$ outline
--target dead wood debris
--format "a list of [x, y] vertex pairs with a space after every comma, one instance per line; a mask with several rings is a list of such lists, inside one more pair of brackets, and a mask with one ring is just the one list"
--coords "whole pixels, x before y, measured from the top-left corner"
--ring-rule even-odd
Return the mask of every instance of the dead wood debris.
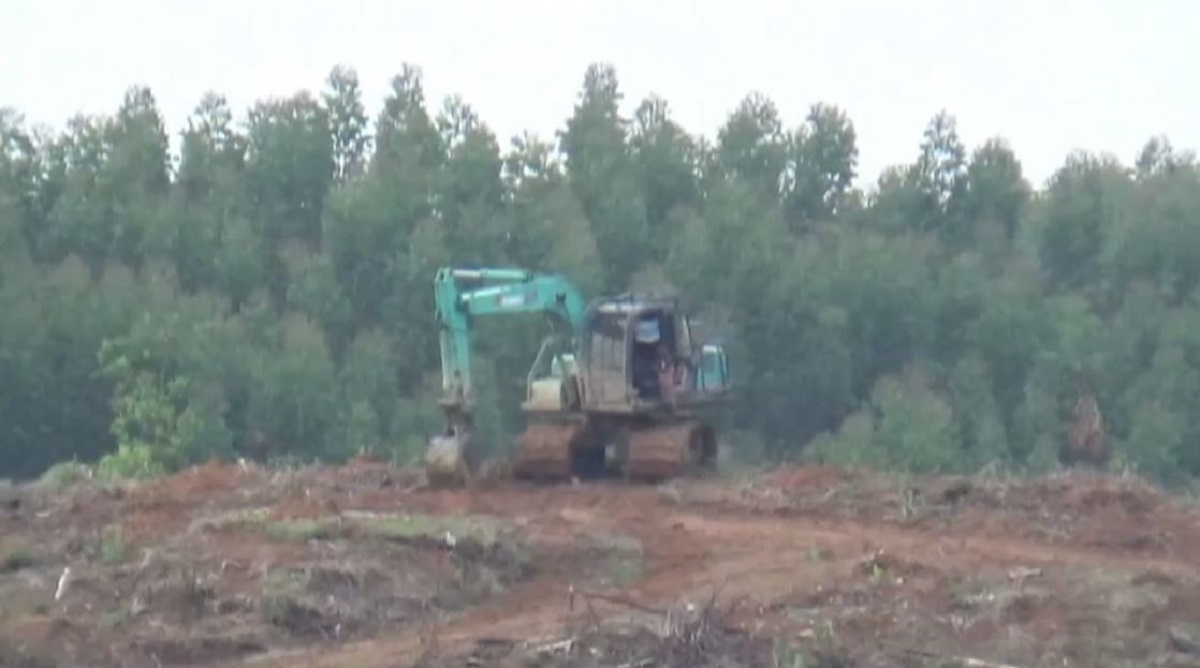
[[963, 668], [1024, 668], [1019, 666], [970, 657], [958, 656], [949, 656], [921, 650], [909, 649], [903, 653], [928, 660], [937, 660], [937, 665], [946, 667], [959, 666]]

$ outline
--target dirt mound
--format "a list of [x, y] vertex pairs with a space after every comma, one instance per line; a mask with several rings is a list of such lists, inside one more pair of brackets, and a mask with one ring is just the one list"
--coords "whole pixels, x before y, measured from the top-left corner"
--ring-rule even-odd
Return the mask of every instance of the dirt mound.
[[139, 489], [135, 498], [160, 501], [181, 501], [189, 499], [211, 497], [234, 489], [242, 485], [246, 479], [253, 475], [250, 469], [245, 469], [234, 463], [214, 459], [203, 464], [152, 482]]
[[1048, 506], [1084, 513], [1090, 513], [1103, 510], [1115, 510], [1131, 517], [1143, 516], [1169, 504], [1169, 499], [1163, 491], [1138, 478], [1082, 473], [1074, 473], [1041, 481], [1029, 486], [1029, 490]]
[[804, 488], [826, 488], [852, 478], [855, 474], [848, 470], [830, 466], [814, 466], [810, 467], [783, 468], [768, 474], [764, 478], [768, 483], [775, 486], [784, 491], [793, 491]]
[[1144, 480], [1133, 476], [1118, 476], [1099, 473], [1071, 471], [1029, 479], [978, 478], [961, 477], [935, 477], [925, 479], [920, 486], [932, 499], [937, 491], [948, 489], [958, 491], [953, 501], [994, 508], [1021, 509], [1047, 508], [1059, 512], [1091, 513], [1098, 511], [1119, 511], [1131, 517], [1140, 516], [1172, 504], [1167, 493]]
[[420, 485], [423, 480], [423, 475], [418, 469], [398, 469], [376, 455], [368, 454], [359, 454], [341, 466], [315, 472], [312, 479], [343, 488], [364, 490], [374, 488], [381, 490], [410, 490]]
[[135, 487], [126, 497], [122, 507], [123, 523], [130, 539], [151, 542], [157, 537], [174, 533], [186, 527], [188, 517], [201, 510], [235, 506], [246, 501], [235, 497], [235, 493], [263, 482], [263, 474], [256, 469], [218, 460], [211, 460], [205, 464]]
[[268, 519], [275, 520], [317, 519], [317, 518], [336, 516], [340, 513], [339, 505], [331, 498], [320, 499], [297, 489], [278, 502], [269, 512]]
[[[1196, 540], [1200, 525], [1195, 514], [1171, 499], [1165, 492], [1138, 478], [1090, 473], [1069, 472], [1030, 480], [959, 479], [955, 487], [959, 492], [952, 502], [937, 503], [935, 494], [927, 494], [924, 500], [930, 504], [914, 513], [929, 524], [959, 530], [974, 525], [987, 527], [990, 531], [1035, 539], [1152, 554], [1164, 554], [1200, 548]], [[944, 482], [935, 480], [925, 483], [924, 489], [944, 489]]]
[[741, 508], [774, 515], [816, 517], [864, 522], [886, 522], [950, 534], [977, 533], [1020, 536], [1031, 540], [1114, 549], [1149, 555], [1178, 554], [1200, 549], [1200, 516], [1149, 483], [1134, 477], [1072, 472], [1027, 479], [991, 477], [935, 476], [907, 480], [873, 472], [817, 467], [773, 472], [735, 487], [725, 484], [692, 485], [678, 498], [681, 505], [701, 505], [719, 509]]

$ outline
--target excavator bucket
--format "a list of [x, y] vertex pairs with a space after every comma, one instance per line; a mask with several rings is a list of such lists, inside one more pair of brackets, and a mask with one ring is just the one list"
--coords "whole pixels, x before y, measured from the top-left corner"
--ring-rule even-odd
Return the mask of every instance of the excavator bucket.
[[430, 440], [426, 454], [426, 476], [430, 485], [436, 487], [464, 486], [477, 473], [477, 445], [475, 436], [469, 432], [436, 436]]

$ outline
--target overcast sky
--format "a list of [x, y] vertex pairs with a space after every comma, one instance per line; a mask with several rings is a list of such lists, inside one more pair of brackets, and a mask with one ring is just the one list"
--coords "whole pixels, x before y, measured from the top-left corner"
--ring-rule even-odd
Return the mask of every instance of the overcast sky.
[[335, 62], [356, 67], [373, 117], [393, 75], [405, 61], [421, 66], [431, 107], [451, 93], [461, 93], [506, 144], [508, 137], [526, 129], [550, 136], [569, 116], [589, 61], [614, 63], [629, 111], [648, 92], [666, 97], [676, 118], [691, 131], [713, 135], [740, 99], [755, 89], [774, 99], [788, 125], [799, 123], [812, 102], [829, 101], [847, 110], [859, 133], [861, 179], [873, 180], [883, 166], [913, 158], [925, 122], [943, 106], [957, 117], [962, 138], [972, 147], [994, 134], [1009, 138], [1030, 177], [1040, 184], [1075, 147], [1110, 152], [1129, 162], [1150, 135], [1167, 134], [1177, 148], [1200, 147], [1200, 3], [1165, 0], [972, 0], [704, 1], [602, 0], [412, 1], [292, 0], [0, 0], [0, 105], [14, 105], [30, 121], [60, 127], [76, 112], [112, 113], [128, 84], [145, 83], [154, 91], [174, 136], [205, 90], [221, 91], [240, 112], [257, 98], [319, 88]]

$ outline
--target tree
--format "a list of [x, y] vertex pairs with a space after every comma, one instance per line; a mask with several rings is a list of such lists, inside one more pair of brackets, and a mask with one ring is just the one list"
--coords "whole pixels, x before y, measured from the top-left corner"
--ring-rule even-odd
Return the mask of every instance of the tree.
[[568, 179], [590, 225], [606, 270], [605, 285], [610, 290], [625, 288], [631, 275], [651, 257], [652, 241], [649, 236], [644, 187], [638, 179], [628, 141], [628, 121], [620, 116], [618, 106], [622, 99], [614, 69], [610, 65], [593, 64], [588, 68], [574, 113], [560, 134], [560, 150], [566, 158]]
[[818, 103], [811, 107], [803, 125], [789, 135], [789, 162], [784, 190], [785, 208], [794, 228], [813, 222], [832, 219], [842, 212], [856, 174], [858, 155], [854, 126], [844, 112], [837, 107]]
[[[402, 65], [379, 109], [368, 110], [355, 69], [335, 65], [318, 91], [256, 101], [241, 120], [217, 91], [204, 94], [180, 134], [180, 162], [173, 170], [164, 123], [151, 90], [132, 85], [110, 115], [78, 116], [56, 131], [28, 127], [16, 109], [0, 110], [0, 371], [0, 438], [7, 446], [0, 477], [36, 475], [57, 460], [79, 457], [119, 475], [153, 474], [218, 456], [345, 458], [364, 448], [411, 462], [440, 423], [437, 328], [432, 319], [432, 275], [442, 265], [516, 266], [564, 273], [590, 297], [632, 289], [679, 290], [730, 354], [738, 390], [727, 437], [739, 451], [924, 472], [969, 471], [993, 464], [1033, 472], [1059, 467], [1077, 404], [1096, 406], [1116, 465], [1131, 464], [1164, 483], [1187, 482], [1200, 473], [1194, 442], [1200, 432], [1200, 169], [1192, 153], [1154, 136], [1126, 164], [1112, 156], [1073, 152], [1044, 187], [1029, 184], [1019, 157], [1001, 136], [967, 147], [947, 109], [929, 119], [911, 161], [891, 166], [873, 185], [857, 187], [859, 135], [845, 110], [818, 100], [792, 125], [764, 93], [747, 93], [712, 137], [691, 134], [674, 119], [666, 99], [650, 94], [626, 118], [615, 68], [597, 62], [586, 69], [577, 100], [554, 141], [526, 133], [503, 143], [460, 95], [429, 111], [420, 68]], [[481, 321], [477, 360], [481, 426], [492, 443], [504, 443], [520, 429], [519, 399], [544, 325], [536, 317]]]
[[334, 179], [340, 183], [362, 174], [370, 138], [367, 132], [368, 120], [363, 102], [357, 73], [354, 69], [339, 65], [332, 70], [326, 81], [326, 90], [323, 96], [324, 107], [328, 116], [334, 160]]

